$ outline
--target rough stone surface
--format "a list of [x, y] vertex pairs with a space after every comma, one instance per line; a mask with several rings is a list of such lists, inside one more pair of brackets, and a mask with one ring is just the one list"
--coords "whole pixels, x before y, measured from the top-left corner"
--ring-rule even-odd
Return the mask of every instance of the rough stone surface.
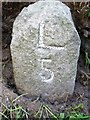
[[38, 1], [38, 2], [23, 9], [16, 19], [13, 26], [13, 30], [11, 48], [12, 58], [13, 62], [14, 74], [16, 85], [18, 89], [21, 93], [29, 93], [30, 96], [42, 96], [46, 97], [55, 98], [63, 96], [65, 94], [72, 94], [74, 89], [76, 75], [77, 69], [77, 64], [79, 53], [80, 43], [80, 39], [78, 34], [75, 28], [71, 15], [70, 10], [67, 6], [62, 3], [58, 1]]

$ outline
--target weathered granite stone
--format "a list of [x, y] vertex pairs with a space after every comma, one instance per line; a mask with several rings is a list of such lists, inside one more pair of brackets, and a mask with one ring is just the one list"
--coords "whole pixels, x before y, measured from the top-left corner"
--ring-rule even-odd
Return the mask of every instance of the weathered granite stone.
[[38, 2], [23, 9], [16, 19], [13, 26], [12, 42], [11, 47], [12, 58], [13, 62], [14, 74], [16, 85], [19, 91], [23, 93], [29, 93], [30, 96], [41, 96], [39, 95], [53, 97], [54, 95], [57, 99], [57, 96], [61, 96], [64, 94], [68, 94], [66, 93], [72, 94], [74, 89], [77, 69], [77, 64], [79, 53], [80, 43], [80, 39], [78, 34], [76, 30], [71, 16], [70, 9], [60, 1], [56, 1], [52, 0], [54, 1], [38, 1]]

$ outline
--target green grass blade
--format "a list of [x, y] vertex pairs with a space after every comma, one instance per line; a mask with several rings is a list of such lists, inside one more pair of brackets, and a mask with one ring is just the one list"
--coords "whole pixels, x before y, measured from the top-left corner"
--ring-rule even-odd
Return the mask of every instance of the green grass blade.
[[9, 120], [7, 116], [1, 112], [0, 113], [0, 114], [8, 120]]
[[28, 94], [29, 93], [24, 93], [26, 94], [23, 94], [14, 99], [12, 102], [13, 103], [19, 99], [23, 96]]

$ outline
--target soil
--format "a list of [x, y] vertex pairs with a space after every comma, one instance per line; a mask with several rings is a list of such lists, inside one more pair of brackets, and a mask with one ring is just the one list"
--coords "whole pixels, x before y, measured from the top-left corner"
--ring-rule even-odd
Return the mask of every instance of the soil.
[[[86, 114], [90, 114], [90, 74], [90, 65], [87, 65], [86, 67], [85, 60], [85, 52], [87, 52], [90, 58], [90, 30], [89, 21], [86, 17], [82, 20], [76, 11], [77, 10], [77, 6], [76, 8], [73, 7], [73, 3], [64, 3], [66, 4], [71, 8], [72, 16], [79, 34], [81, 38], [81, 45], [80, 54], [78, 62], [78, 66], [75, 88], [74, 92], [72, 96], [68, 96], [56, 101], [52, 101], [50, 98], [49, 102], [45, 97], [45, 99], [39, 98], [34, 98], [36, 97], [30, 98], [24, 97], [24, 96], [20, 98], [21, 99], [16, 102], [21, 105], [25, 108], [34, 112], [37, 111], [42, 103], [44, 104], [48, 104], [53, 111], [57, 113], [59, 113], [66, 110], [72, 106], [79, 105], [77, 104], [82, 103], [84, 104], [84, 108], [83, 112]], [[12, 37], [11, 35], [12, 33], [13, 23], [17, 15], [19, 14], [23, 7], [30, 5], [28, 4], [33, 4], [34, 2], [21, 2], [16, 3], [12, 2], [3, 2], [2, 5], [2, 69], [3, 81], [1, 82], [2, 90], [2, 96], [0, 96], [2, 98], [2, 102], [7, 105], [9, 104], [9, 99], [13, 99], [17, 97], [19, 94], [17, 91], [15, 84], [13, 73], [12, 60], [11, 56], [10, 47]], [[86, 9], [87, 11], [88, 7], [88, 5]], [[87, 24], [88, 22], [88, 26]], [[83, 14], [82, 15], [83, 17]], [[0, 88], [1, 90], [1, 87]]]

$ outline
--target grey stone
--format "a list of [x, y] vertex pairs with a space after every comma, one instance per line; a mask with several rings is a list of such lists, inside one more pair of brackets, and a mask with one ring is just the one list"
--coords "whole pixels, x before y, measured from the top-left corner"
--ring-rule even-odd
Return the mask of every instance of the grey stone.
[[54, 1], [39, 1], [27, 7], [25, 7], [17, 17], [15, 21], [13, 26], [13, 30], [11, 48], [12, 58], [13, 62], [14, 74], [16, 85], [18, 89], [21, 93], [29, 93], [29, 96], [41, 96], [53, 98], [61, 97], [65, 94], [72, 94], [74, 89], [77, 69], [77, 63], [79, 54], [80, 44], [80, 39], [75, 27], [71, 16], [70, 9], [60, 1], [56, 1], [52, 0]]

